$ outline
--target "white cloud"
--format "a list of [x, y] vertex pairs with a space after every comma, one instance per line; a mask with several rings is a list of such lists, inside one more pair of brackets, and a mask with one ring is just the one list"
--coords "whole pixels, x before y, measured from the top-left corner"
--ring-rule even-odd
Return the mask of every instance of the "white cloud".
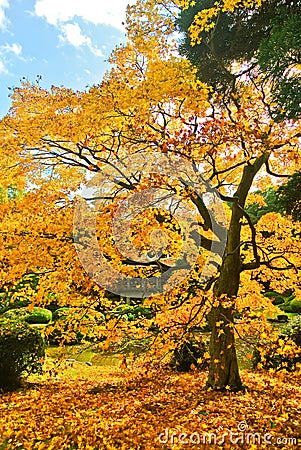
[[119, 29], [123, 29], [122, 22], [125, 18], [125, 13], [127, 4], [133, 4], [135, 0], [115, 0], [111, 1], [101, 0], [36, 0], [35, 5], [35, 14], [40, 17], [45, 17], [48, 23], [58, 26], [63, 23], [72, 20], [76, 17], [79, 17], [96, 25], [103, 24], [110, 25]]
[[0, 74], [7, 74], [8, 72], [6, 68], [5, 67], [4, 63], [0, 60]]
[[76, 23], [67, 23], [69, 24], [62, 25], [61, 28], [64, 34], [63, 36], [61, 35], [60, 37], [62, 41], [67, 41], [72, 45], [76, 47], [79, 47], [83, 45], [89, 45], [91, 42], [91, 38], [87, 37], [82, 34], [80, 26]]
[[100, 57], [104, 57], [104, 55], [101, 50], [96, 47], [91, 45], [92, 46], [89, 46], [90, 51], [96, 56]]
[[122, 22], [125, 20], [125, 14], [127, 3], [134, 3], [135, 0], [114, 0], [110, 2], [103, 0], [35, 0], [34, 12], [37, 16], [45, 18], [48, 23], [57, 27], [61, 33], [59, 37], [62, 42], [67, 42], [77, 48], [84, 46], [88, 47], [93, 54], [99, 57], [104, 57], [103, 51], [93, 44], [91, 38], [84, 35], [78, 23], [76, 23], [76, 19], [81, 19], [87, 22], [93, 23], [95, 25], [105, 24], [119, 29], [123, 28]]
[[23, 60], [22, 56], [21, 58], [22, 47], [20, 44], [16, 43], [9, 44], [7, 43], [5, 44], [0, 46], [0, 74], [9, 74], [9, 72], [6, 67], [6, 66], [10, 64], [11, 60], [11, 55], [13, 55], [13, 57], [17, 57], [19, 59]]
[[61, 25], [61, 29], [64, 34], [59, 36], [62, 42], [67, 42], [77, 48], [85, 45], [89, 48], [92, 53], [100, 57], [104, 56], [102, 52], [97, 47], [93, 46], [92, 42], [90, 37], [83, 35], [80, 26], [76, 23], [69, 23], [67, 24]]
[[22, 51], [22, 46], [18, 43], [15, 43], [11, 44], [6, 44], [2, 46], [1, 45], [1, 50], [7, 53], [12, 53], [17, 56], [20, 56]]
[[5, 14], [5, 9], [9, 7], [9, 4], [8, 0], [0, 0], [0, 29], [5, 30], [8, 22], [8, 20]]

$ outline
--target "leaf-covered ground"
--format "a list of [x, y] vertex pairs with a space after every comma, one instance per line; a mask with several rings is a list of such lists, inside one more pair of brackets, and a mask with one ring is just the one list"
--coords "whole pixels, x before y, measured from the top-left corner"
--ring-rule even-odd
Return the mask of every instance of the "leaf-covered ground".
[[[167, 371], [146, 373], [134, 376], [130, 368], [89, 366], [78, 364], [73, 368], [65, 369], [48, 379], [37, 377], [17, 392], [2, 394], [0, 398], [0, 449], [48, 450], [55, 449], [138, 449], [220, 448], [226, 449], [247, 448], [301, 448], [301, 428], [300, 413], [301, 397], [300, 374], [242, 371], [243, 380], [248, 387], [245, 393], [234, 394], [230, 392], [218, 393], [206, 390], [204, 386], [207, 374], [203, 372], [195, 372], [191, 374], [177, 374]], [[221, 443], [223, 434], [225, 442]]]

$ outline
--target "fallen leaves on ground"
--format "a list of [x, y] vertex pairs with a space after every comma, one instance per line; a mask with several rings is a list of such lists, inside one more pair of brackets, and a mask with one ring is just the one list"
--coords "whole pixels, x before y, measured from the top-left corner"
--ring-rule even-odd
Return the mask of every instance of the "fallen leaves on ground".
[[204, 388], [207, 375], [204, 371], [190, 374], [178, 374], [167, 371], [154, 371], [131, 378], [131, 372], [117, 368], [106, 368], [105, 372], [97, 367], [86, 367], [82, 366], [77, 373], [66, 370], [57, 377], [47, 380], [37, 378], [18, 392], [2, 394], [0, 398], [0, 449], [38, 450], [65, 449], [109, 450], [116, 449], [155, 449], [206, 448], [215, 449], [258, 448], [260, 438], [260, 448], [298, 448], [301, 442], [300, 408], [301, 400], [300, 374], [243, 371], [243, 380], [247, 387], [245, 393], [215, 392]]

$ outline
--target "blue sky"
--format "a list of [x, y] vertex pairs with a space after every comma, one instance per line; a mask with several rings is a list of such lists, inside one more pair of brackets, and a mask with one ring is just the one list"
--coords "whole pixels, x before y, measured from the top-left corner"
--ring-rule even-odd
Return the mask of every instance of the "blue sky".
[[10, 106], [9, 92], [8, 88], [20, 85], [20, 80], [24, 77], [34, 82], [38, 75], [42, 77], [41, 86], [47, 88], [52, 85], [69, 87], [82, 90], [89, 86], [99, 82], [108, 66], [106, 60], [115, 46], [124, 40], [125, 30], [122, 24], [125, 18], [125, 10], [128, 3], [134, 4], [134, 0], [0, 0], [0, 117], [6, 114]]

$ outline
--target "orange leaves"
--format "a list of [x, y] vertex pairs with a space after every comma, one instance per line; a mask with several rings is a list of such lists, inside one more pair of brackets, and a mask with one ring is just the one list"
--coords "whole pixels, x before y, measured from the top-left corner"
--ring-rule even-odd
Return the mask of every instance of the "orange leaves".
[[7, 450], [13, 450], [19, 446], [27, 450], [35, 448], [40, 450], [77, 448], [79, 450], [102, 448], [115, 450], [119, 449], [140, 448], [147, 450], [162, 450], [162, 440], [167, 437], [168, 441], [164, 445], [171, 445], [170, 436], [174, 434], [174, 448], [177, 444], [180, 433], [199, 435], [200, 439], [209, 439], [209, 433], [215, 433], [218, 443], [223, 435], [225, 440], [222, 448], [241, 449], [241, 442], [230, 442], [230, 430], [232, 430], [232, 439], [242, 435], [242, 427], [245, 426], [245, 440], [248, 433], [257, 433], [263, 437], [267, 432], [271, 437], [270, 449], [280, 448], [275, 443], [277, 439], [297, 438], [300, 427], [300, 410], [301, 392], [298, 374], [290, 374], [289, 380], [284, 373], [274, 373], [272, 379], [268, 372], [254, 373], [244, 372], [243, 380], [249, 389], [243, 394], [233, 394], [226, 390], [224, 394], [216, 394], [210, 390], [200, 389], [205, 380], [206, 374], [197, 372], [183, 375], [150, 371], [148, 375], [138, 375], [129, 371], [125, 374], [121, 367], [89, 366], [80, 365], [76, 380], [75, 368], [65, 369], [59, 372], [57, 378], [44, 381], [38, 378], [32, 378], [37, 384], [17, 393], [2, 395], [0, 399], [0, 445], [6, 444]]
[[[195, 224], [201, 224], [204, 247], [208, 250], [211, 239], [219, 243], [220, 236], [209, 229], [215, 220], [221, 229], [223, 221], [219, 202], [212, 206], [213, 222], [207, 218], [210, 192], [194, 194], [194, 186], [199, 179], [209, 180], [226, 196], [239, 194], [242, 207], [252, 180], [246, 180], [246, 174], [258, 164], [260, 155], [270, 156], [273, 168], [283, 172], [288, 161], [290, 170], [298, 165], [299, 142], [296, 136], [301, 124], [276, 124], [269, 118], [269, 86], [262, 85], [261, 80], [237, 80], [235, 94], [228, 102], [197, 79], [197, 71], [189, 62], [174, 52], [175, 47], [170, 38], [174, 16], [162, 15], [163, 6], [171, 4], [164, 0], [141, 0], [128, 9], [128, 42], [115, 50], [111, 57], [112, 66], [101, 83], [84, 92], [77, 92], [61, 87], [48, 90], [26, 83], [15, 90], [11, 112], [1, 124], [4, 138], [0, 151], [3, 156], [8, 147], [6, 161], [11, 169], [0, 181], [0, 186], [7, 188], [17, 175], [17, 186], [28, 185], [25, 198], [3, 205], [4, 220], [0, 227], [1, 259], [5, 262], [0, 274], [6, 283], [15, 282], [28, 272], [38, 273], [38, 285], [31, 295], [36, 303], [51, 302], [49, 295], [55, 294], [60, 305], [85, 306], [97, 299], [106, 312], [112, 304], [85, 274], [73, 246], [73, 197], [82, 187], [82, 180], [91, 178], [91, 171], [99, 174], [99, 184], [93, 192], [105, 202], [97, 211], [95, 240], [107, 261], [117, 272], [128, 276], [157, 277], [167, 267], [179, 263], [181, 251], [187, 263], [196, 262], [191, 272], [185, 267], [170, 276], [163, 287], [176, 286], [171, 292], [153, 300], [158, 313], [152, 325], [144, 317], [136, 328], [125, 321], [110, 320], [106, 332], [112, 334], [110, 342], [121, 340], [125, 332], [142, 339], [148, 338], [151, 325], [157, 326], [168, 333], [168, 339], [159, 341], [158, 348], [165, 355], [172, 350], [172, 339], [179, 338], [186, 326], [203, 326], [212, 303], [200, 293], [200, 277], [208, 256], [205, 250], [198, 251], [194, 262], [190, 250], [196, 247], [198, 228], [163, 216], [160, 212], [144, 208], [141, 214], [135, 214], [135, 208], [130, 208], [130, 193], [141, 195], [154, 187], [164, 190], [169, 210], [180, 211], [181, 201], [171, 201], [169, 195], [174, 192], [183, 203], [190, 201], [190, 205], [199, 209]], [[289, 277], [282, 274], [281, 284], [286, 287], [293, 280], [300, 282], [300, 276], [292, 273], [299, 265], [300, 245], [291, 237], [289, 221], [273, 213], [258, 222], [257, 229], [260, 257], [266, 265], [261, 271], [269, 279], [269, 257], [278, 271], [284, 263]], [[178, 184], [159, 162], [155, 172], [146, 176], [144, 163], [127, 165], [127, 161], [143, 152], [150, 161], [158, 162], [154, 155], [156, 150], [162, 151], [161, 158], [184, 156], [193, 169], [195, 178], [181, 169]], [[229, 240], [233, 248], [227, 249], [230, 256], [240, 252], [245, 263], [259, 260], [252, 252], [252, 234], [234, 214], [233, 222], [237, 235]], [[199, 30], [211, 30], [220, 11], [229, 11], [250, 3], [227, 0], [206, 10], [196, 17], [191, 31], [197, 41]], [[260, 287], [250, 276], [243, 274], [238, 309], [251, 303], [254, 309], [264, 306]], [[98, 249], [91, 251], [92, 233], [87, 232], [82, 216], [79, 231], [87, 272], [91, 274]], [[112, 217], [122, 204], [124, 215], [133, 214], [133, 220], [128, 228]], [[105, 286], [112, 287], [113, 280], [109, 270], [103, 270], [100, 264], [96, 262], [96, 271]], [[145, 257], [144, 265], [135, 265], [135, 253]], [[262, 169], [257, 178], [262, 178], [267, 186], [271, 180]], [[176, 0], [171, 6], [187, 6], [194, 2]], [[22, 163], [27, 177], [26, 181], [19, 170], [11, 168]], [[218, 323], [218, 335], [222, 338], [224, 324]], [[180, 237], [181, 226], [186, 232], [186, 239]], [[119, 235], [115, 240], [112, 231], [114, 225]], [[258, 322], [251, 330], [261, 333]], [[219, 267], [221, 257], [211, 260]], [[240, 261], [233, 268], [233, 276], [240, 265]], [[246, 318], [247, 326], [251, 327], [251, 318]], [[289, 264], [284, 251], [292, 258]], [[90, 208], [94, 219], [96, 209]], [[188, 251], [182, 251], [185, 243]]]
[[72, 233], [73, 220], [72, 211], [68, 204], [62, 209], [62, 205], [66, 198], [64, 192], [60, 195], [56, 192], [50, 191], [46, 188], [27, 193], [22, 196], [11, 199], [8, 203], [0, 204], [0, 209], [4, 212], [0, 226], [0, 259], [2, 263], [0, 267], [1, 278], [4, 286], [13, 283], [9, 288], [9, 292], [16, 283], [29, 276], [36, 275], [36, 285], [27, 284], [15, 293], [10, 293], [11, 301], [22, 299], [36, 305], [43, 305], [51, 302], [51, 295], [58, 294], [60, 298], [60, 304], [64, 305], [67, 297], [73, 302], [77, 301], [70, 296], [70, 285], [73, 279], [78, 280], [78, 271], [82, 272], [79, 263], [75, 262], [75, 250], [73, 246]]

